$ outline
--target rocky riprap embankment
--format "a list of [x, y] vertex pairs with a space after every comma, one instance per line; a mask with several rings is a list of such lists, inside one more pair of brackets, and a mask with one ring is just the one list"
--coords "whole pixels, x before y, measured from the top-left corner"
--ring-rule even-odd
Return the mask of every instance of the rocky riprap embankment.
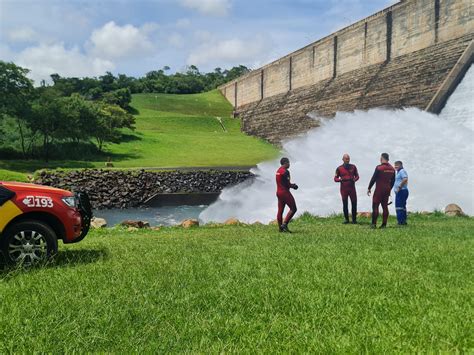
[[75, 191], [84, 191], [88, 193], [94, 209], [121, 208], [137, 207], [141, 205], [148, 199], [158, 193], [213, 193], [220, 192], [223, 188], [240, 183], [254, 176], [252, 173], [244, 171], [205, 171], [183, 172], [179, 171], [157, 172], [140, 170], [135, 171], [103, 170], [88, 169], [84, 170], [66, 172], [62, 171], [41, 171], [35, 179], [34, 183]]

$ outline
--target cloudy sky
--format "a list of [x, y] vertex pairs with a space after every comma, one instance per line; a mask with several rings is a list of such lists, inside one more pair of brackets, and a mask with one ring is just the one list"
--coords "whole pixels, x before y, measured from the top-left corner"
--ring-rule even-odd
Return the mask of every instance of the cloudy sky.
[[31, 70], [31, 77], [37, 82], [42, 79], [48, 79], [50, 74], [57, 73], [63, 76], [98, 76], [107, 71], [137, 76], [166, 65], [170, 66], [172, 71], [179, 71], [191, 64], [197, 65], [202, 71], [210, 71], [217, 67], [226, 68], [241, 64], [256, 68], [392, 4], [397, 0], [63, 0], [0, 0], [0, 59], [14, 62]]

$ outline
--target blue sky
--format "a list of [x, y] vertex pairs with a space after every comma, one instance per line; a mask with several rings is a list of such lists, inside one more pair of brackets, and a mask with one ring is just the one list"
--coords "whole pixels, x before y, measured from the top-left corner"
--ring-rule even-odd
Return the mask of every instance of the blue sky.
[[191, 64], [197, 65], [202, 71], [210, 71], [217, 67], [226, 68], [241, 64], [256, 68], [322, 37], [355, 21], [363, 18], [398, 1], [395, 0], [208, 0], [22, 0], [0, 0], [0, 59], [10, 61], [31, 69], [31, 77], [37, 82], [42, 79], [48, 79], [51, 73], [58, 73], [63, 76], [98, 76], [107, 71], [138, 76], [167, 65], [174, 71], [179, 71]]

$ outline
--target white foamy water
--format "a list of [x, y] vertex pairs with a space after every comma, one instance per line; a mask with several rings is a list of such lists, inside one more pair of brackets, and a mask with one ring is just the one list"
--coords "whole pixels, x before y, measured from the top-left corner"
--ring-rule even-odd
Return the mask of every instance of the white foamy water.
[[471, 66], [465, 75], [462, 81], [458, 86], [455, 92], [450, 97], [445, 108], [443, 110], [439, 116], [451, 122], [462, 125], [471, 130], [474, 130], [474, 66]]
[[[451, 98], [442, 115], [438, 116], [413, 108], [402, 110], [392, 110], [374, 109], [367, 112], [338, 113], [334, 119], [322, 120], [322, 126], [312, 130], [303, 136], [285, 143], [282, 155], [290, 157], [292, 182], [297, 183], [301, 189], [293, 191], [298, 207], [297, 216], [305, 211], [322, 216], [343, 212], [339, 192], [339, 184], [333, 182], [335, 169], [341, 164], [342, 155], [347, 152], [351, 155], [351, 163], [357, 165], [361, 179], [356, 183], [359, 211], [371, 211], [371, 199], [366, 194], [368, 184], [382, 152], [389, 152], [391, 162], [402, 160], [409, 177], [409, 191], [408, 210], [415, 211], [442, 209], [449, 203], [457, 203], [470, 215], [474, 215], [474, 134], [472, 127], [474, 112], [471, 104], [463, 104], [462, 115], [450, 114], [457, 110], [451, 106], [466, 102], [456, 97], [473, 98], [472, 69]], [[268, 222], [276, 218], [275, 173], [280, 163], [276, 160], [259, 164], [255, 172], [259, 177], [251, 184], [246, 183], [224, 190], [218, 201], [202, 212], [199, 218], [206, 222], [224, 220], [233, 216], [245, 222]], [[396, 212], [391, 204], [391, 213]], [[466, 79], [472, 82], [466, 84]]]

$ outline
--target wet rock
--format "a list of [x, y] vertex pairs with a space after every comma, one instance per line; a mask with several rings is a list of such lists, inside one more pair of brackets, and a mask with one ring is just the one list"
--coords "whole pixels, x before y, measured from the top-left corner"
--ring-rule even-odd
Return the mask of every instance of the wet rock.
[[224, 223], [224, 225], [238, 225], [242, 224], [238, 219], [234, 218], [231, 218], [227, 219]]
[[452, 203], [453, 204], [449, 204], [446, 206], [444, 211], [447, 216], [463, 216], [464, 214], [463, 209], [462, 211], [461, 207], [456, 204]]
[[150, 228], [150, 226], [149, 222], [145, 221], [142, 221], [126, 220], [122, 222], [121, 221], [120, 225], [126, 227], [133, 227], [139, 229]]
[[188, 219], [186, 220], [185, 220], [181, 223], [181, 227], [185, 228], [198, 227], [199, 225], [199, 221], [196, 219]]
[[101, 218], [93, 217], [91, 221], [91, 228], [96, 229], [106, 228], [107, 226], [107, 222], [105, 219]]
[[192, 172], [172, 171], [163, 172], [110, 170], [92, 169], [84, 169], [84, 170], [64, 172], [50, 171], [41, 171], [37, 176], [34, 183], [76, 191], [83, 191], [88, 193], [94, 209], [123, 208], [138, 207], [151, 197], [161, 193], [174, 193], [178, 192], [193, 193], [208, 192], [217, 193], [226, 187], [240, 183], [253, 177], [253, 173], [238, 171], [196, 171]]

